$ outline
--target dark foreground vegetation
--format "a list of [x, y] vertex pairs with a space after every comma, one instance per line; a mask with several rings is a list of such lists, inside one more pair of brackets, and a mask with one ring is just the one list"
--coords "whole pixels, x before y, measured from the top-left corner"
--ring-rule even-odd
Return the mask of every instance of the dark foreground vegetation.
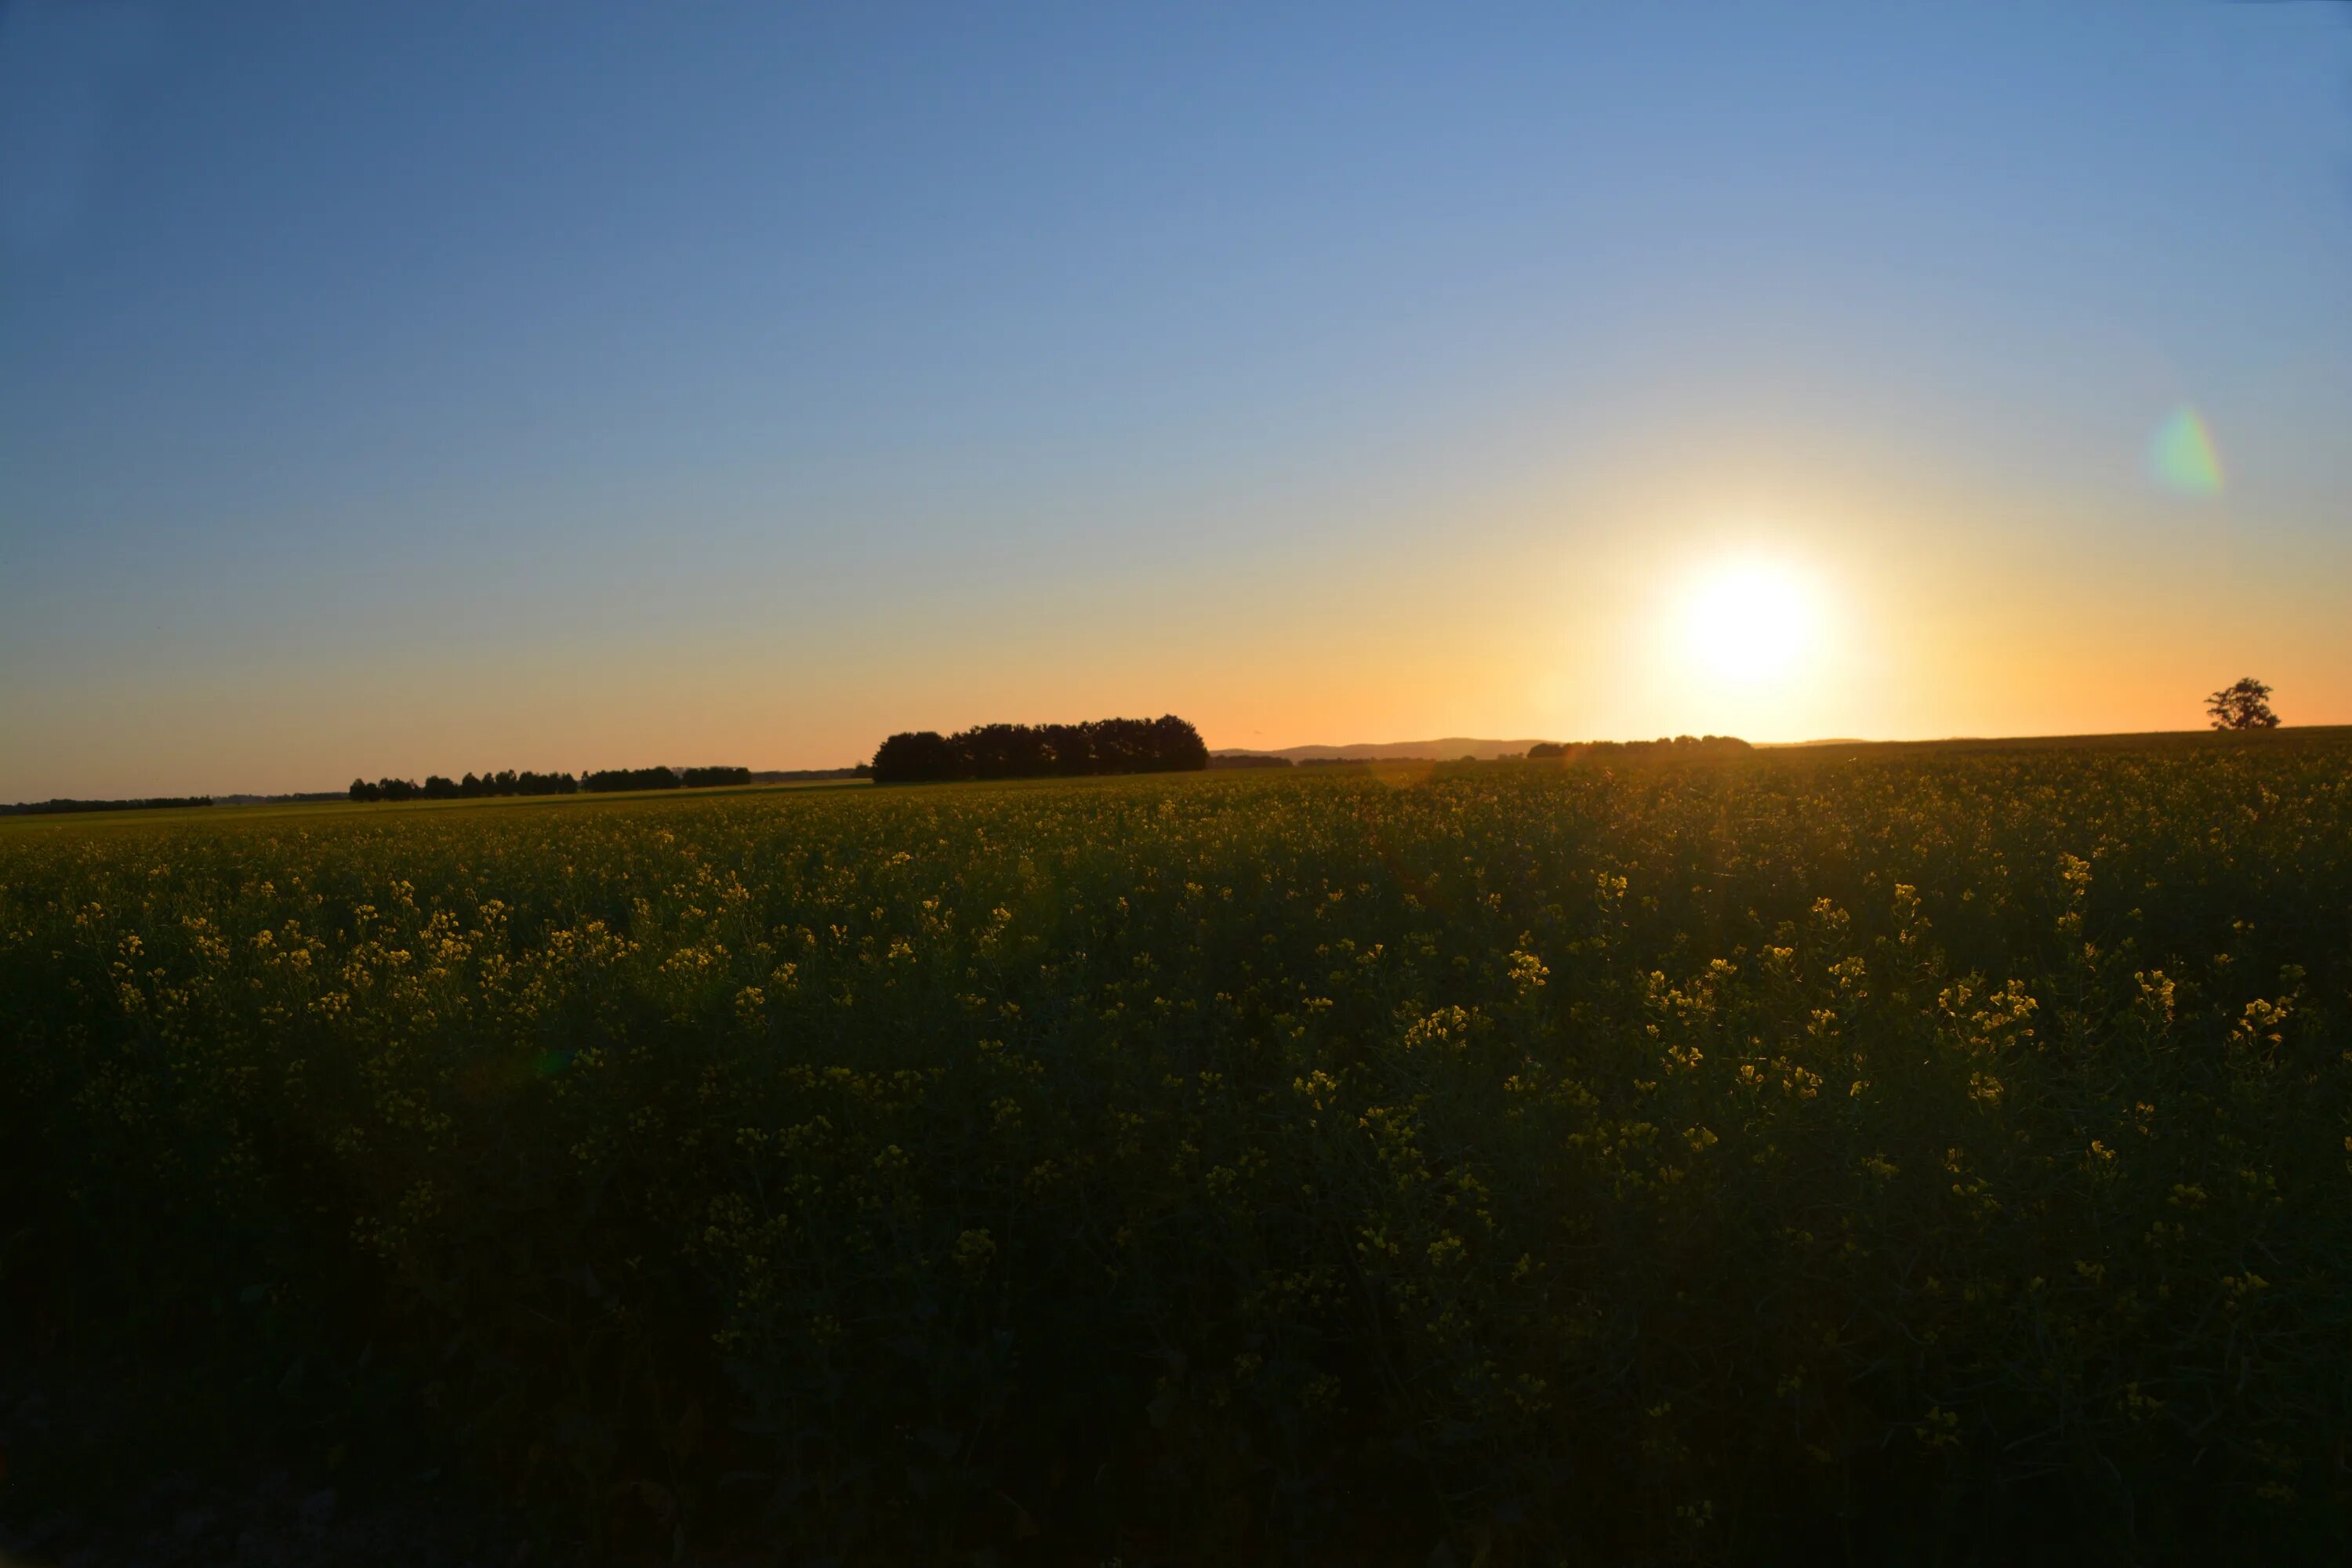
[[1210, 766], [1207, 748], [1192, 724], [1174, 715], [1153, 720], [1114, 719], [1080, 723], [1043, 725], [990, 724], [948, 735], [927, 731], [894, 733], [880, 745], [871, 764], [871, 777], [877, 784], [1193, 771]]
[[[2352, 745], [2292, 731], [2145, 749], [1863, 752], [1247, 773], [994, 789], [721, 797], [78, 833], [21, 825], [0, 836], [0, 1289], [9, 1344], [136, 1391], [150, 1440], [175, 1456], [293, 1450], [353, 1476], [436, 1474], [536, 1520], [539, 1560], [1041, 1563], [2343, 1561], [2352, 1508]], [[0, 1517], [76, 1486], [100, 1458], [18, 1444]]]

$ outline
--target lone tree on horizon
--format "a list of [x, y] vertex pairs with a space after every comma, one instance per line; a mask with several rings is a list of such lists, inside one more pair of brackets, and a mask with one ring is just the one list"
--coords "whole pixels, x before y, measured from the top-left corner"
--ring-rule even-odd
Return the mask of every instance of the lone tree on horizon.
[[2268, 701], [2273, 688], [2248, 676], [2211, 694], [2208, 700], [2211, 728], [2223, 731], [2274, 730], [2281, 722]]

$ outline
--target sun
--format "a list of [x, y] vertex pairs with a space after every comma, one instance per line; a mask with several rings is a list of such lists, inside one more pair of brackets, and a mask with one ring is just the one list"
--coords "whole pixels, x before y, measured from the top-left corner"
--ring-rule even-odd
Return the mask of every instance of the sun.
[[1821, 639], [1822, 616], [1815, 588], [1803, 575], [1782, 563], [1766, 559], [1744, 558], [1717, 563], [1693, 579], [1682, 601], [1680, 634], [1685, 653], [1697, 670], [1721, 683], [1751, 686], [1784, 680], [1796, 674], [1814, 652]]

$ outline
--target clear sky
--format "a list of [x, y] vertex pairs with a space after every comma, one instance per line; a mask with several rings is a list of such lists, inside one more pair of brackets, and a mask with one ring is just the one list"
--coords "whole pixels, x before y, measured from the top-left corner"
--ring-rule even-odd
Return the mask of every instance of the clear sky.
[[1794, 3], [1493, 6], [5, 5], [0, 17], [0, 798], [338, 787], [353, 775], [679, 763], [842, 765], [898, 729], [1180, 711], [1219, 747], [1442, 736], [1921, 736], [2196, 727], [2202, 693], [2249, 672], [2273, 682], [2287, 721], [2352, 723], [2352, 7], [2325, 5]]

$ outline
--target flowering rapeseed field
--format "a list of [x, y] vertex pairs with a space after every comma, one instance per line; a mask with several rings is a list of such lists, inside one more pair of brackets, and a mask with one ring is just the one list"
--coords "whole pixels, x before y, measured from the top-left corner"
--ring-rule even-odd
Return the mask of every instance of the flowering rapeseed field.
[[1498, 764], [436, 808], [324, 809], [205, 824], [45, 823], [0, 833], [0, 1144], [7, 1311], [58, 1355], [109, 1348], [235, 1387], [246, 1416], [331, 1449], [393, 1424], [421, 1432], [583, 1552], [766, 1550], [793, 1561], [2008, 1561], [2025, 1542], [2144, 1557], [2227, 1542], [2278, 1559], [2343, 1549], [2352, 1471], [2352, 745], [2293, 734], [2155, 750], [1897, 750], [1628, 765]]

